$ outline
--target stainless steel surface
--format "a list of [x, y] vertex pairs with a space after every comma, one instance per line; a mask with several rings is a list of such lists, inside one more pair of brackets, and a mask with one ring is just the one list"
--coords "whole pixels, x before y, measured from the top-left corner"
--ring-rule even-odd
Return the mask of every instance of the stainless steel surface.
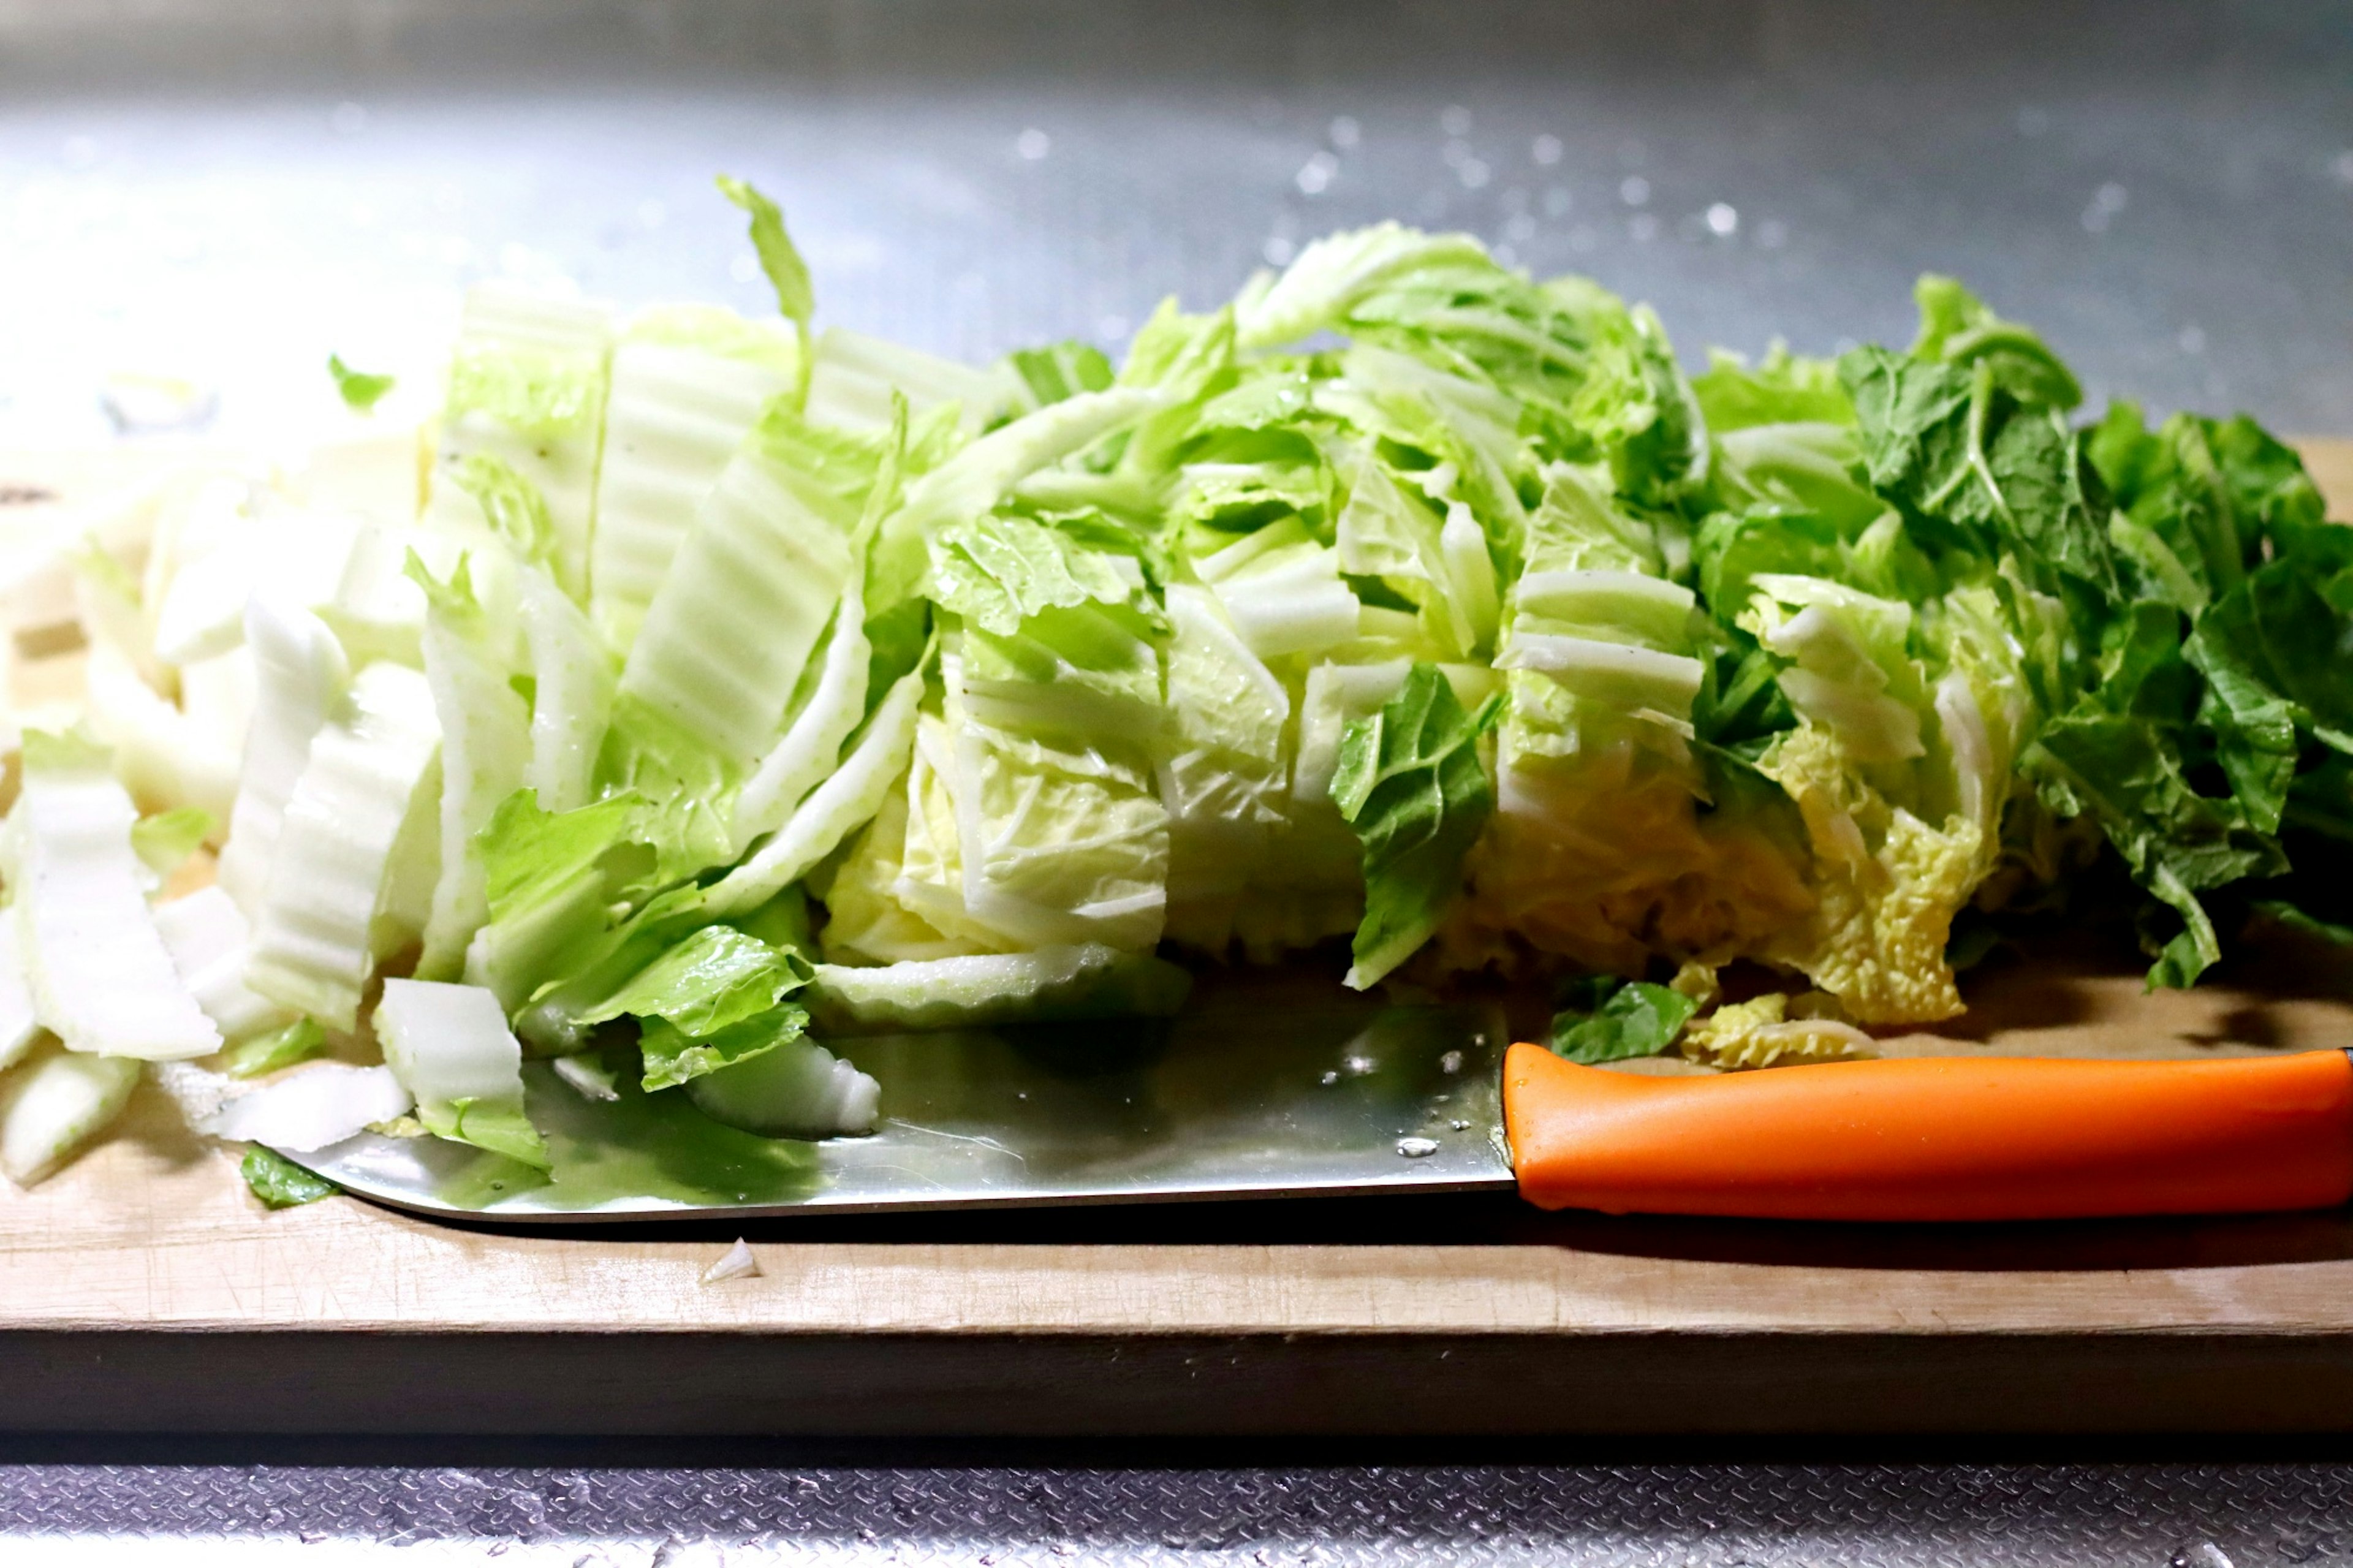
[[739, 1134], [705, 1120], [676, 1093], [646, 1095], [628, 1084], [628, 1050], [618, 1102], [591, 1101], [535, 1063], [525, 1073], [531, 1111], [554, 1155], [553, 1181], [509, 1160], [438, 1140], [363, 1136], [317, 1155], [294, 1156], [364, 1196], [413, 1210], [526, 1222], [765, 1215], [1082, 1202], [1126, 1202], [1507, 1189], [1513, 1181], [1500, 1137], [1500, 1059], [1508, 1034], [1501, 1007], [1387, 1007], [1322, 984], [1239, 974], [1203, 984], [1174, 1025], [1133, 1021], [832, 1041], [832, 1047], [881, 1081], [884, 1126], [875, 1136], [807, 1143]]
[[1605, 1568], [2266, 1568], [2353, 1560], [2352, 1469], [2337, 1465], [1902, 1465], [1746, 1464], [1146, 1469], [999, 1468], [690, 1469], [78, 1466], [0, 1468], [0, 1551], [14, 1568], [169, 1563], [174, 1568], [274, 1568], [280, 1563], [497, 1563], [506, 1568], [738, 1568], [767, 1563], [1107, 1564], [1552, 1564]]
[[564, 274], [623, 300], [686, 294], [763, 308], [764, 286], [712, 172], [750, 175], [782, 198], [813, 261], [822, 316], [971, 357], [1064, 334], [1118, 341], [1168, 291], [1206, 302], [1322, 230], [1384, 216], [1470, 228], [1536, 270], [1580, 269], [1659, 307], [1685, 353], [1909, 336], [1911, 279], [1927, 268], [1957, 272], [2049, 336], [2083, 371], [2094, 395], [2253, 412], [2294, 433], [2353, 433], [2353, 17], [2314, 0], [164, 0], [64, 5], [9, 0], [0, 27], [0, 440], [101, 433], [97, 384], [114, 369], [181, 371], [219, 386], [224, 432], [280, 432], [289, 403], [324, 397], [323, 356], [401, 363], [446, 330], [453, 289], [486, 273]]

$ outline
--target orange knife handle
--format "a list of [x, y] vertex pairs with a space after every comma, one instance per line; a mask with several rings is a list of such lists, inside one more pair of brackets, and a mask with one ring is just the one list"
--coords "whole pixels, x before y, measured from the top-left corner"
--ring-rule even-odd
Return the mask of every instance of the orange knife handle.
[[1504, 1107], [1520, 1193], [1541, 1208], [1847, 1221], [1978, 1221], [2291, 1210], [2336, 1206], [2353, 1197], [2353, 1061], [2338, 1049], [2263, 1058], [2141, 1062], [2042, 1058], [1911, 1058], [1813, 1065], [1708, 1077], [1652, 1078], [1573, 1065], [1537, 1045], [1514, 1044], [1505, 1058]]

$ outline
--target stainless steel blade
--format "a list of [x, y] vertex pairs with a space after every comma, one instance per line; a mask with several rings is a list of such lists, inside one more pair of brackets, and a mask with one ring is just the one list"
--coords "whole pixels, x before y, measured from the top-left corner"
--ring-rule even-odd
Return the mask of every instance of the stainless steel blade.
[[870, 1137], [807, 1142], [754, 1137], [708, 1121], [676, 1090], [647, 1095], [628, 1081], [635, 1050], [615, 1050], [622, 1097], [608, 1102], [588, 1100], [540, 1062], [524, 1068], [529, 1108], [554, 1156], [551, 1175], [438, 1138], [365, 1135], [297, 1160], [364, 1197], [419, 1212], [543, 1223], [989, 1206], [1472, 1190], [1512, 1184], [1500, 1130], [1500, 1062], [1508, 1037], [1500, 1005], [1388, 1006], [1316, 984], [1240, 978], [1202, 987], [1184, 1016], [1168, 1024], [1134, 1020], [828, 1041], [829, 1046], [881, 1081], [883, 1128]]

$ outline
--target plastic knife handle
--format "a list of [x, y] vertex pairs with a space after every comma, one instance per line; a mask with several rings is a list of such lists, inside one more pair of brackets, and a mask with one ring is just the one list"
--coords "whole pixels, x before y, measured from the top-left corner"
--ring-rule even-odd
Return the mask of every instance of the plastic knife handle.
[[2144, 1062], [2042, 1058], [1912, 1058], [1812, 1065], [1709, 1077], [1651, 1078], [1573, 1065], [1537, 1045], [1514, 1044], [1505, 1058], [1504, 1107], [1520, 1194], [1541, 1208], [1844, 1221], [1977, 1221], [2291, 1210], [2337, 1206], [2353, 1196], [2353, 1061], [2338, 1049], [2274, 1058]]

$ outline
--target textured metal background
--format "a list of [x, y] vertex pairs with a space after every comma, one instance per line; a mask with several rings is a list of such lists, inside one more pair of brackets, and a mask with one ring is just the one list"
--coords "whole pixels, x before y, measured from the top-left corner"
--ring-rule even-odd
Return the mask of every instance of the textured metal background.
[[2097, 396], [2130, 392], [2155, 406], [2245, 407], [2296, 434], [2353, 431], [2353, 12], [2303, 0], [0, 0], [0, 440], [100, 430], [96, 382], [113, 369], [182, 371], [221, 386], [223, 426], [253, 435], [280, 428], [290, 388], [317, 405], [326, 352], [380, 367], [445, 338], [455, 287], [484, 274], [562, 275], [624, 301], [682, 294], [766, 307], [737, 215], [711, 191], [715, 169], [753, 176], [784, 201], [814, 268], [821, 316], [972, 357], [1067, 334], [1118, 342], [1168, 292], [1205, 304], [1323, 230], [1385, 216], [1471, 229], [1537, 271], [1580, 269], [1658, 307], [1688, 356], [1713, 343], [1755, 353], [1778, 334], [1813, 353], [1858, 338], [1908, 339], [1914, 276], [1954, 270], [2062, 347]]
[[[1915, 273], [1957, 270], [2063, 347], [2094, 388], [2168, 406], [2246, 407], [2294, 432], [2353, 432], [2353, 9], [2316, 0], [0, 0], [0, 442], [100, 433], [99, 383], [114, 370], [183, 371], [219, 387], [224, 431], [269, 435], [331, 348], [363, 364], [405, 362], [442, 330], [455, 289], [479, 276], [564, 274], [625, 301], [681, 295], [764, 304], [735, 216], [710, 195], [714, 169], [752, 175], [786, 201], [814, 266], [825, 316], [970, 357], [1063, 334], [1118, 340], [1167, 291], [1206, 302], [1323, 229], [1386, 216], [1471, 228], [1537, 270], [1579, 269], [1659, 306], [1684, 350], [1905, 337]], [[584, 1568], [795, 1562], [1398, 1563], [2257, 1565], [2353, 1556], [2352, 1469], [2336, 1467], [1696, 1467], [1257, 1469], [461, 1469], [25, 1466], [0, 1468], [0, 1564], [501, 1562]]]
[[1991, 1563], [2079, 1568], [2251, 1568], [2353, 1561], [2353, 1466], [1913, 1466], [1737, 1464], [1723, 1466], [1380, 1468], [1267, 1469], [851, 1468], [768, 1469], [0, 1468], [0, 1553], [14, 1568], [119, 1561], [181, 1563], [373, 1561], [475, 1561], [605, 1568], [799, 1563], [1246, 1564], [1539, 1563], [1651, 1568], [1973, 1568]]

